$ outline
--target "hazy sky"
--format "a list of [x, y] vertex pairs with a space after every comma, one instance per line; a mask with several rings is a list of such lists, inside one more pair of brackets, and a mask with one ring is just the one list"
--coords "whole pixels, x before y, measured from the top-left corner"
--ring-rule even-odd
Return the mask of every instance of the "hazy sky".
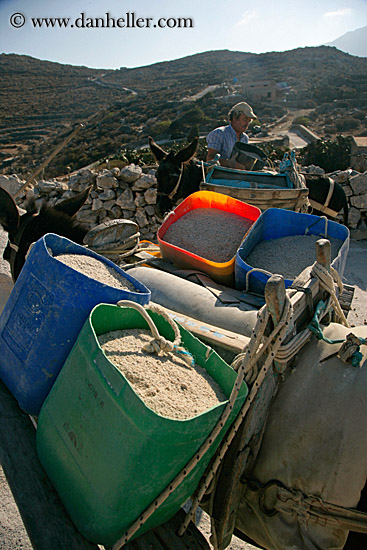
[[[0, 0], [0, 53], [14, 53], [30, 55], [37, 58], [69, 64], [100, 68], [136, 67], [178, 58], [205, 51], [220, 49], [258, 53], [289, 50], [299, 47], [320, 45], [332, 41], [345, 33], [367, 25], [367, 0], [155, 0]], [[35, 18], [62, 18], [65, 22], [54, 21], [55, 27], [40, 27]], [[96, 28], [103, 24], [106, 28]]]

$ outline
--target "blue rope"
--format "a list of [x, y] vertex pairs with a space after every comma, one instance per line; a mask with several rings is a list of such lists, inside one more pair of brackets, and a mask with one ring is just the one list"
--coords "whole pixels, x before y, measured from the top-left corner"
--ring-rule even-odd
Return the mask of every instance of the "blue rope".
[[321, 300], [317, 305], [315, 311], [314, 315], [312, 319], [307, 328], [320, 340], [324, 340], [326, 342], [330, 344], [340, 343], [344, 342], [344, 339], [339, 340], [331, 340], [324, 337], [322, 329], [321, 329], [319, 320], [321, 316], [326, 310], [326, 302]]
[[189, 352], [185, 350], [181, 349], [176, 345], [174, 345], [175, 354], [176, 353], [186, 355], [190, 357], [191, 357], [191, 366], [193, 366], [195, 365], [195, 361], [193, 355]]
[[[359, 367], [360, 365], [360, 363], [363, 357], [362, 353], [360, 351], [356, 351], [352, 356], [352, 360], [351, 363], [353, 367]], [[362, 342], [360, 343], [362, 344], [366, 344], [366, 341]], [[364, 340], [362, 339], [360, 338], [360, 340]]]
[[[323, 340], [327, 343], [331, 344], [342, 343], [346, 341], [345, 339], [335, 339], [333, 340], [325, 337], [321, 328], [319, 320], [321, 316], [326, 310], [326, 302], [321, 300], [317, 305], [315, 311], [314, 315], [312, 319], [307, 328], [316, 336], [318, 340]], [[362, 353], [360, 352], [358, 347], [358, 350], [353, 353], [351, 357], [351, 363], [353, 367], [358, 367], [363, 357]], [[360, 345], [367, 345], [367, 339], [356, 337], [359, 339]]]

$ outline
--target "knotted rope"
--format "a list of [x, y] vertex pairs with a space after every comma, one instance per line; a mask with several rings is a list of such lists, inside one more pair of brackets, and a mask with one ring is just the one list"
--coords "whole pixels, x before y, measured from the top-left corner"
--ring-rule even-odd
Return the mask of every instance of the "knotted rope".
[[149, 343], [144, 344], [142, 349], [148, 353], [155, 354], [172, 352], [173, 353], [181, 354], [183, 359], [189, 366], [193, 366], [194, 362], [193, 356], [184, 348], [179, 345], [181, 341], [181, 336], [177, 325], [162, 308], [157, 305], [149, 304], [150, 311], [158, 314], [166, 320], [174, 331], [174, 340], [173, 342], [160, 335], [155, 324], [144, 307], [135, 302], [127, 300], [121, 300], [116, 304], [121, 307], [123, 306], [132, 308], [138, 311], [146, 321], [153, 335], [153, 339]]
[[[243, 381], [247, 362], [254, 363], [258, 357], [257, 353], [269, 318], [267, 307], [263, 306], [259, 313], [258, 319], [253, 333], [253, 337], [247, 346], [246, 351], [228, 402], [218, 422], [195, 455], [175, 478], [146, 509], [119, 540], [113, 545], [113, 550], [120, 550], [143, 525], [158, 508], [191, 472], [215, 441], [223, 428], [231, 413]], [[274, 350], [268, 356], [240, 412], [235, 420], [222, 448], [218, 454], [207, 476], [203, 479], [196, 497], [188, 514], [178, 533], [182, 536], [195, 514], [197, 507], [208, 488], [222, 460], [224, 455], [240, 426], [242, 421], [255, 398], [262, 382], [274, 358]], [[280, 323], [269, 338], [273, 337], [276, 341], [274, 345], [275, 350], [280, 345], [288, 328], [291, 312], [290, 300], [287, 298]], [[130, 306], [130, 302], [122, 300], [119, 304]], [[134, 306], [139, 305], [134, 302]]]
[[312, 267], [311, 274], [319, 279], [321, 287], [329, 293], [332, 303], [335, 312], [341, 324], [347, 327], [351, 327], [348, 322], [341, 307], [338, 299], [336, 295], [335, 287], [334, 282], [338, 286], [340, 294], [343, 290], [343, 285], [339, 275], [337, 271], [330, 265], [330, 272], [323, 266], [319, 262], [315, 262]]
[[314, 523], [325, 526], [335, 526], [340, 529], [350, 530], [362, 533], [367, 533], [367, 514], [358, 510], [341, 506], [325, 501], [318, 496], [304, 494], [301, 490], [286, 487], [283, 483], [278, 480], [274, 479], [264, 484], [254, 479], [242, 479], [242, 483], [251, 491], [258, 493], [259, 508], [265, 515], [272, 516], [279, 512], [287, 516], [296, 517], [301, 525], [308, 525]]

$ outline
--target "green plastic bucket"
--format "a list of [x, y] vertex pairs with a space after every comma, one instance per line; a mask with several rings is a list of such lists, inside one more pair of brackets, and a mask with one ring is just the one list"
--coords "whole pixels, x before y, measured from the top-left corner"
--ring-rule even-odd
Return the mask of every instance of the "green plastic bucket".
[[[146, 406], [123, 375], [107, 358], [98, 343], [97, 336], [113, 330], [135, 328], [149, 328], [141, 314], [132, 308], [101, 304], [93, 309], [41, 410], [37, 432], [37, 450], [40, 460], [76, 526], [86, 538], [96, 543], [111, 546], [120, 538], [141, 514], [181, 471], [199, 449], [216, 424], [228, 401], [223, 402], [199, 415], [185, 420], [175, 420], [158, 415]], [[193, 493], [217, 447], [245, 401], [248, 392], [246, 384], [242, 384], [231, 415], [214, 443], [186, 478], [155, 511], [144, 525], [135, 533], [135, 537], [170, 519]], [[230, 395], [237, 373], [214, 352], [179, 325], [182, 345], [194, 356], [196, 363], [205, 368], [222, 389], [226, 397]], [[174, 330], [162, 316], [148, 311], [161, 335], [170, 340], [174, 341]]]

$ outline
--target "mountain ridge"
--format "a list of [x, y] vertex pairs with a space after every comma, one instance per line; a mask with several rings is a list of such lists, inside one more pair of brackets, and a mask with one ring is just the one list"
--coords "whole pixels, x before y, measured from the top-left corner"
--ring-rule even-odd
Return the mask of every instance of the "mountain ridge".
[[[128, 147], [147, 142], [147, 135], [182, 136], [197, 127], [199, 132], [206, 132], [221, 123], [225, 123], [229, 105], [247, 99], [242, 88], [250, 82], [264, 79], [275, 82], [286, 82], [291, 92], [288, 97], [281, 97], [276, 102], [250, 101], [264, 124], [271, 122], [285, 113], [289, 107], [315, 109], [324, 104], [329, 105], [326, 110], [334, 109], [333, 101], [347, 101], [349, 106], [358, 108], [366, 104], [367, 92], [367, 59], [353, 56], [329, 46], [296, 48], [286, 52], [269, 52], [262, 54], [225, 50], [213, 50], [198, 53], [175, 60], [164, 61], [141, 67], [113, 69], [94, 69], [83, 66], [67, 65], [16, 54], [0, 54], [0, 169], [2, 158], [12, 170], [13, 156], [20, 165], [28, 166], [39, 163], [49, 150], [55, 147], [74, 124], [81, 122], [87, 126], [66, 150], [57, 157], [59, 171], [68, 165], [74, 168]], [[187, 101], [213, 84], [216, 91], [194, 101]]]
[[355, 56], [362, 57], [367, 57], [367, 26], [366, 26], [353, 30], [355, 31], [350, 31], [337, 38], [333, 41], [324, 45], [333, 46], [340, 50]]

